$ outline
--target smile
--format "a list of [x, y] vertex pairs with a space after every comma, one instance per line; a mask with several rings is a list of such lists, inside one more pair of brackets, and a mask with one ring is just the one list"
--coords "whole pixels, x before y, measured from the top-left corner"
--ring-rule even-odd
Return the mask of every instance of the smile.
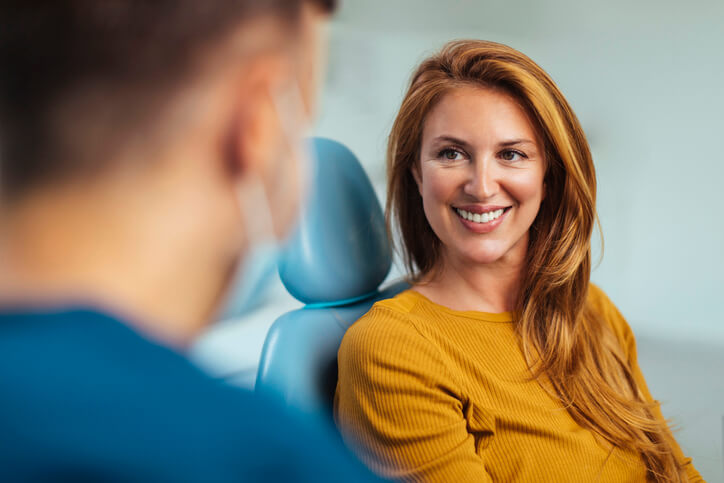
[[466, 220], [474, 223], [485, 224], [493, 221], [499, 218], [504, 213], [507, 208], [502, 208], [482, 213], [474, 213], [458, 208], [454, 208], [457, 214], [462, 218]]

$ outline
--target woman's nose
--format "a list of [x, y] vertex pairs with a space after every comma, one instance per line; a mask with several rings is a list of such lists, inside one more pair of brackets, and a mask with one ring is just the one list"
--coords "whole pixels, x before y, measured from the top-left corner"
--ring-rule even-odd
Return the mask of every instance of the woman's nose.
[[495, 163], [488, 160], [480, 160], [470, 164], [470, 173], [464, 188], [465, 193], [479, 200], [483, 200], [488, 199], [497, 193], [499, 187], [498, 178], [495, 167]]

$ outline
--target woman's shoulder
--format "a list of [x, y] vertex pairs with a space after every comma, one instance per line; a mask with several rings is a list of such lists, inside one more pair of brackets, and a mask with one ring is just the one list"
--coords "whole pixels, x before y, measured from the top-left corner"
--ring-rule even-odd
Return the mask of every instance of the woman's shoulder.
[[345, 335], [345, 339], [354, 339], [362, 342], [373, 340], [377, 343], [379, 338], [388, 339], [406, 338], [410, 337], [414, 338], [422, 336], [412, 320], [412, 311], [416, 300], [410, 296], [410, 290], [406, 290], [391, 298], [380, 300], [374, 303], [370, 310], [361, 317], [350, 327]]
[[437, 351], [430, 339], [421, 328], [419, 322], [415, 316], [414, 309], [416, 301], [413, 295], [407, 290], [391, 298], [378, 301], [362, 317], [352, 324], [345, 334], [340, 349], [340, 355], [347, 354], [354, 354], [357, 359], [363, 355], [385, 358], [395, 357], [413, 347], [424, 352], [430, 351]]
[[408, 318], [413, 311], [418, 299], [414, 296], [415, 292], [411, 289], [407, 289], [390, 298], [380, 300], [375, 303], [370, 311], [373, 309], [381, 309], [382, 312], [390, 312], [399, 317]]

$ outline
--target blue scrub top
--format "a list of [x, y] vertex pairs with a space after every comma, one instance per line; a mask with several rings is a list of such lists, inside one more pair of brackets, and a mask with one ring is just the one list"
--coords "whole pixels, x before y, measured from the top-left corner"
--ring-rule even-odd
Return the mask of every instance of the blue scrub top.
[[92, 310], [79, 309], [49, 312], [21, 311], [0, 313], [0, 481], [29, 481], [50, 480], [91, 481], [256, 482], [360, 482], [379, 481], [346, 451], [331, 431], [293, 415], [254, 394], [209, 377], [178, 353], [149, 341], [112, 316]]

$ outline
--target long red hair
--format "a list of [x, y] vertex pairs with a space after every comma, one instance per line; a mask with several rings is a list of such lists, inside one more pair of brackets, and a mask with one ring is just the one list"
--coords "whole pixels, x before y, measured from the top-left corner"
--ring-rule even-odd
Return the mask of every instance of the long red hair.
[[555, 394], [576, 421], [617, 447], [629, 448], [640, 453], [647, 467], [649, 479], [659, 482], [677, 482], [686, 480], [675, 457], [665, 423], [657, 419], [637, 386], [622, 348], [607, 325], [587, 303], [591, 264], [591, 236], [597, 217], [595, 208], [596, 178], [590, 149], [578, 119], [551, 78], [529, 58], [508, 46], [486, 41], [464, 40], [449, 43], [438, 53], [422, 62], [414, 75], [390, 134], [388, 149], [388, 192], [386, 210], [388, 229], [392, 232], [393, 220], [398, 225], [404, 259], [414, 283], [434, 272], [441, 259], [441, 243], [426, 220], [420, 196], [412, 173], [419, 162], [423, 126], [426, 115], [445, 93], [462, 85], [471, 85], [500, 90], [514, 97], [524, 108], [541, 137], [546, 159], [546, 196], [530, 229], [526, 268], [515, 308], [515, 322], [522, 349], [535, 377], [546, 376]]

